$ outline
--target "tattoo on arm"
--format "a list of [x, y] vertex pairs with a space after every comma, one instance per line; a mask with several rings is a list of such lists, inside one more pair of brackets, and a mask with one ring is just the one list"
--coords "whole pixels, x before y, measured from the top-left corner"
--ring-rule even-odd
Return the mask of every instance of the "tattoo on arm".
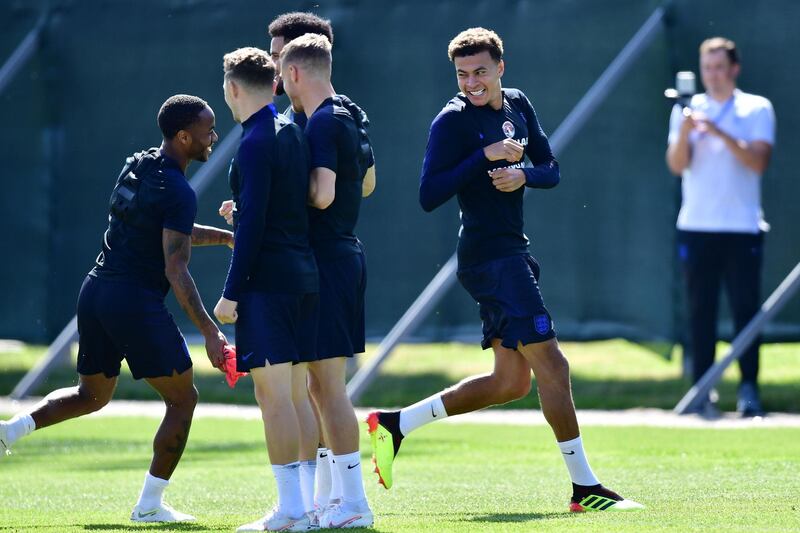
[[194, 246], [228, 245], [233, 239], [233, 232], [209, 226], [194, 224], [191, 237], [191, 245]]
[[204, 307], [193, 279], [187, 268], [191, 254], [191, 237], [185, 234], [164, 228], [162, 235], [162, 241], [165, 263], [165, 273], [175, 294], [176, 298], [184, 311], [201, 332], [206, 333], [217, 328]]

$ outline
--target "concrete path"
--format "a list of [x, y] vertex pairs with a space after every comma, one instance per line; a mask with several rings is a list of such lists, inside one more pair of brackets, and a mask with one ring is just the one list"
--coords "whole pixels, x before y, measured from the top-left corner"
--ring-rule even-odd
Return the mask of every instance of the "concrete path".
[[[764, 417], [744, 419], [739, 417], [734, 413], [725, 413], [720, 418], [708, 419], [695, 415], [676, 415], [672, 411], [659, 409], [642, 408], [623, 410], [578, 410], [579, 423], [584, 426], [633, 426], [723, 429], [781, 427], [800, 427], [800, 414], [772, 413]], [[491, 409], [445, 419], [445, 422], [460, 423], [521, 425], [545, 425], [546, 422], [540, 410], [513, 410]], [[161, 418], [165, 409], [162, 402], [114, 400], [101, 411], [89, 416], [147, 416]], [[195, 414], [195, 418], [232, 418], [257, 420], [261, 418], [259, 410], [256, 406], [240, 406], [220, 404], [206, 404], [200, 403]], [[5, 397], [0, 397], [0, 413], [12, 414], [33, 406], [40, 399], [31, 399], [18, 402]], [[360, 408], [355, 410], [359, 419], [363, 421], [370, 410]]]

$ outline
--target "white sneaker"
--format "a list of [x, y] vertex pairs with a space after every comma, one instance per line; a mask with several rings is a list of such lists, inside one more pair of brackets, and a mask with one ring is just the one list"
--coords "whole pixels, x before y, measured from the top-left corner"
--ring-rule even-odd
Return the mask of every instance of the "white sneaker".
[[328, 510], [324, 516], [324, 521], [320, 521], [320, 526], [324, 528], [349, 528], [372, 527], [374, 520], [373, 515], [365, 499], [360, 503], [341, 503]]
[[4, 421], [0, 423], [0, 457], [11, 454], [10, 447], [10, 441], [7, 434], [8, 430], [8, 423]]
[[237, 528], [236, 532], [269, 531], [304, 532], [313, 529], [309, 521], [308, 515], [304, 515], [297, 519], [293, 519], [280, 513], [277, 509], [273, 509], [271, 513], [254, 522], [243, 525]]
[[160, 506], [152, 509], [142, 509], [137, 505], [133, 510], [131, 514], [131, 520], [137, 522], [187, 522], [197, 520], [194, 516], [177, 511], [163, 502]]

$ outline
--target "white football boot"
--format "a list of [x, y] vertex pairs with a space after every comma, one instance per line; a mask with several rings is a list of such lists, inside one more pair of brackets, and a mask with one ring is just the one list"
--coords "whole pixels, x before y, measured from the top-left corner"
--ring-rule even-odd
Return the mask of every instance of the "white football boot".
[[303, 532], [315, 529], [311, 526], [308, 515], [304, 515], [296, 520], [280, 513], [276, 507], [269, 514], [258, 520], [241, 526], [235, 531], [239, 532], [268, 531]]
[[361, 502], [355, 503], [342, 502], [327, 510], [320, 522], [320, 527], [325, 528], [355, 528], [372, 527], [374, 523], [374, 517], [365, 499]]
[[194, 516], [177, 511], [163, 502], [160, 506], [150, 509], [143, 509], [138, 506], [134, 507], [131, 516], [131, 520], [135, 522], [188, 522], [197, 520]]

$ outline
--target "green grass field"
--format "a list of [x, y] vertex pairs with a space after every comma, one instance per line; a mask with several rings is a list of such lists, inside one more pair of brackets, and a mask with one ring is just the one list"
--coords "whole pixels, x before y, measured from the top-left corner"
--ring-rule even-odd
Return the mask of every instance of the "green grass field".
[[[578, 408], [615, 409], [635, 407], [673, 408], [689, 386], [689, 382], [681, 377], [680, 349], [669, 360], [638, 344], [622, 340], [583, 343], [565, 342], [562, 346], [571, 363], [575, 401]], [[366, 406], [405, 406], [438, 391], [469, 375], [490, 371], [492, 364], [492, 354], [474, 345], [450, 343], [446, 344], [413, 344], [401, 345], [383, 368], [382, 373], [361, 399], [360, 404]], [[765, 409], [772, 411], [800, 412], [800, 344], [769, 344], [762, 348], [761, 386]], [[202, 401], [247, 404], [254, 404], [249, 377], [233, 391], [229, 389], [219, 373], [209, 365], [202, 347], [192, 346], [196, 378]], [[44, 348], [27, 346], [17, 350], [0, 351], [0, 396], [6, 395], [44, 352]], [[147, 386], [133, 382], [124, 365], [116, 397], [131, 399], [157, 399]], [[735, 391], [738, 380], [738, 367], [734, 364], [727, 372], [719, 389], [721, 396], [720, 408], [729, 411], [735, 409]], [[42, 395], [53, 389], [74, 384], [76, 379], [74, 367], [63, 367], [50, 376], [37, 392]], [[538, 399], [534, 393], [525, 399], [505, 406], [513, 408], [538, 408]], [[359, 361], [367, 360], [376, 347], [371, 345]], [[721, 355], [728, 345], [720, 344], [717, 352]]]
[[[588, 427], [583, 433], [596, 472], [608, 485], [649, 506], [646, 511], [636, 513], [571, 515], [565, 511], [570, 490], [566, 473], [548, 428], [438, 424], [421, 429], [405, 442], [395, 470], [395, 485], [390, 492], [378, 486], [368, 467], [366, 434], [361, 443], [368, 494], [376, 517], [376, 531], [582, 531], [800, 531], [800, 480], [800, 429], [751, 429], [733, 430]], [[152, 418], [93, 418], [68, 422], [36, 433], [15, 445], [13, 455], [0, 460], [0, 531], [229, 531], [263, 513], [275, 500], [274, 484], [269, 473], [260, 421], [196, 419], [186, 452], [167, 492], [167, 502], [199, 517], [198, 523], [179, 526], [130, 524], [127, 518], [138, 494], [150, 454], [150, 440], [158, 422]]]

